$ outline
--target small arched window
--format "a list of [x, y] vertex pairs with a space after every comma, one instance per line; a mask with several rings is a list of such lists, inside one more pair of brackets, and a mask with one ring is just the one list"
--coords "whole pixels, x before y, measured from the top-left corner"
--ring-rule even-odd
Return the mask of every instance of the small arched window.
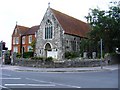
[[53, 31], [53, 26], [51, 21], [49, 20], [47, 20], [45, 27], [45, 39], [52, 39]]

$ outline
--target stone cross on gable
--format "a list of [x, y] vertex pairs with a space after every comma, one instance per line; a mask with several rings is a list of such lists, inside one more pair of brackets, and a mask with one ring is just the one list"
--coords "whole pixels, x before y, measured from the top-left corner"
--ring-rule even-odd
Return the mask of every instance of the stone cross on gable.
[[48, 4], [48, 7], [50, 7], [50, 1]]
[[16, 26], [18, 22], [16, 20]]

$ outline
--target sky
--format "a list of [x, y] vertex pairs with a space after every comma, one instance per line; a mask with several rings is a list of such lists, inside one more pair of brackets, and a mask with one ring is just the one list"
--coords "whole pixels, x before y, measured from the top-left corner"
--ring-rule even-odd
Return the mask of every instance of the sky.
[[16, 24], [16, 21], [18, 25], [27, 26], [27, 27], [31, 27], [35, 25], [39, 25], [48, 7], [48, 3], [50, 2], [50, 7], [61, 12], [69, 15], [73, 17], [83, 21], [86, 22], [86, 19], [84, 17], [88, 15], [90, 7], [91, 8], [93, 9], [98, 7], [102, 10], [107, 10], [110, 4], [109, 2], [114, 1], [120, 1], [118, 0], [0, 0], [0, 41], [2, 41], [6, 42], [6, 47], [8, 47], [9, 51], [11, 48], [11, 44], [12, 34]]

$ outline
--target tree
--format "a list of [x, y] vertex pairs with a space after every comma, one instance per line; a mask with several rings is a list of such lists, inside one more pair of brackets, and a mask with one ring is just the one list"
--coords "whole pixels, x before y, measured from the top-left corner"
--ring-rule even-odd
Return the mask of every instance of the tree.
[[95, 40], [91, 43], [94, 43], [94, 45], [98, 45], [101, 38], [103, 39], [103, 44], [105, 53], [110, 53], [114, 52], [116, 47], [120, 47], [120, 9], [117, 5], [117, 3], [112, 2], [113, 5], [110, 8], [109, 6], [109, 10], [105, 11], [106, 10], [101, 10], [98, 8], [94, 9], [90, 9], [90, 12], [86, 18], [91, 27], [92, 30], [91, 31], [88, 35], [90, 41], [91, 40]]
[[36, 41], [34, 41], [36, 40], [32, 41], [31, 46], [33, 49], [33, 53], [35, 50]]

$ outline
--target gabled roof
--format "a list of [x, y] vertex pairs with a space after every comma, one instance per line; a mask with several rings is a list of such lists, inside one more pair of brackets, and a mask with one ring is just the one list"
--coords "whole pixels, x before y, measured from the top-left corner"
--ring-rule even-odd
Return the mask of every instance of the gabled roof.
[[13, 33], [14, 36], [15, 30], [17, 27], [17, 32], [22, 35], [24, 35], [24, 33], [30, 28], [28, 27], [23, 26], [19, 25], [16, 25]]
[[63, 29], [64, 29], [66, 34], [69, 34], [78, 36], [82, 37], [86, 37], [86, 35], [89, 31], [90, 29], [88, 24], [84, 22], [74, 18], [70, 16], [60, 12], [51, 8], [50, 8], [54, 14], [58, 21], [61, 25]]
[[29, 30], [26, 30], [28, 31], [23, 34], [25, 35], [30, 35], [35, 34], [35, 33], [39, 28], [40, 25], [35, 25], [37, 26], [31, 26], [33, 27], [29, 28]]
[[14, 36], [15, 30], [17, 27], [17, 32], [22, 35], [34, 35], [37, 30], [39, 29], [39, 25], [33, 26], [31, 28], [23, 26], [17, 25], [16, 24], [13, 34]]

